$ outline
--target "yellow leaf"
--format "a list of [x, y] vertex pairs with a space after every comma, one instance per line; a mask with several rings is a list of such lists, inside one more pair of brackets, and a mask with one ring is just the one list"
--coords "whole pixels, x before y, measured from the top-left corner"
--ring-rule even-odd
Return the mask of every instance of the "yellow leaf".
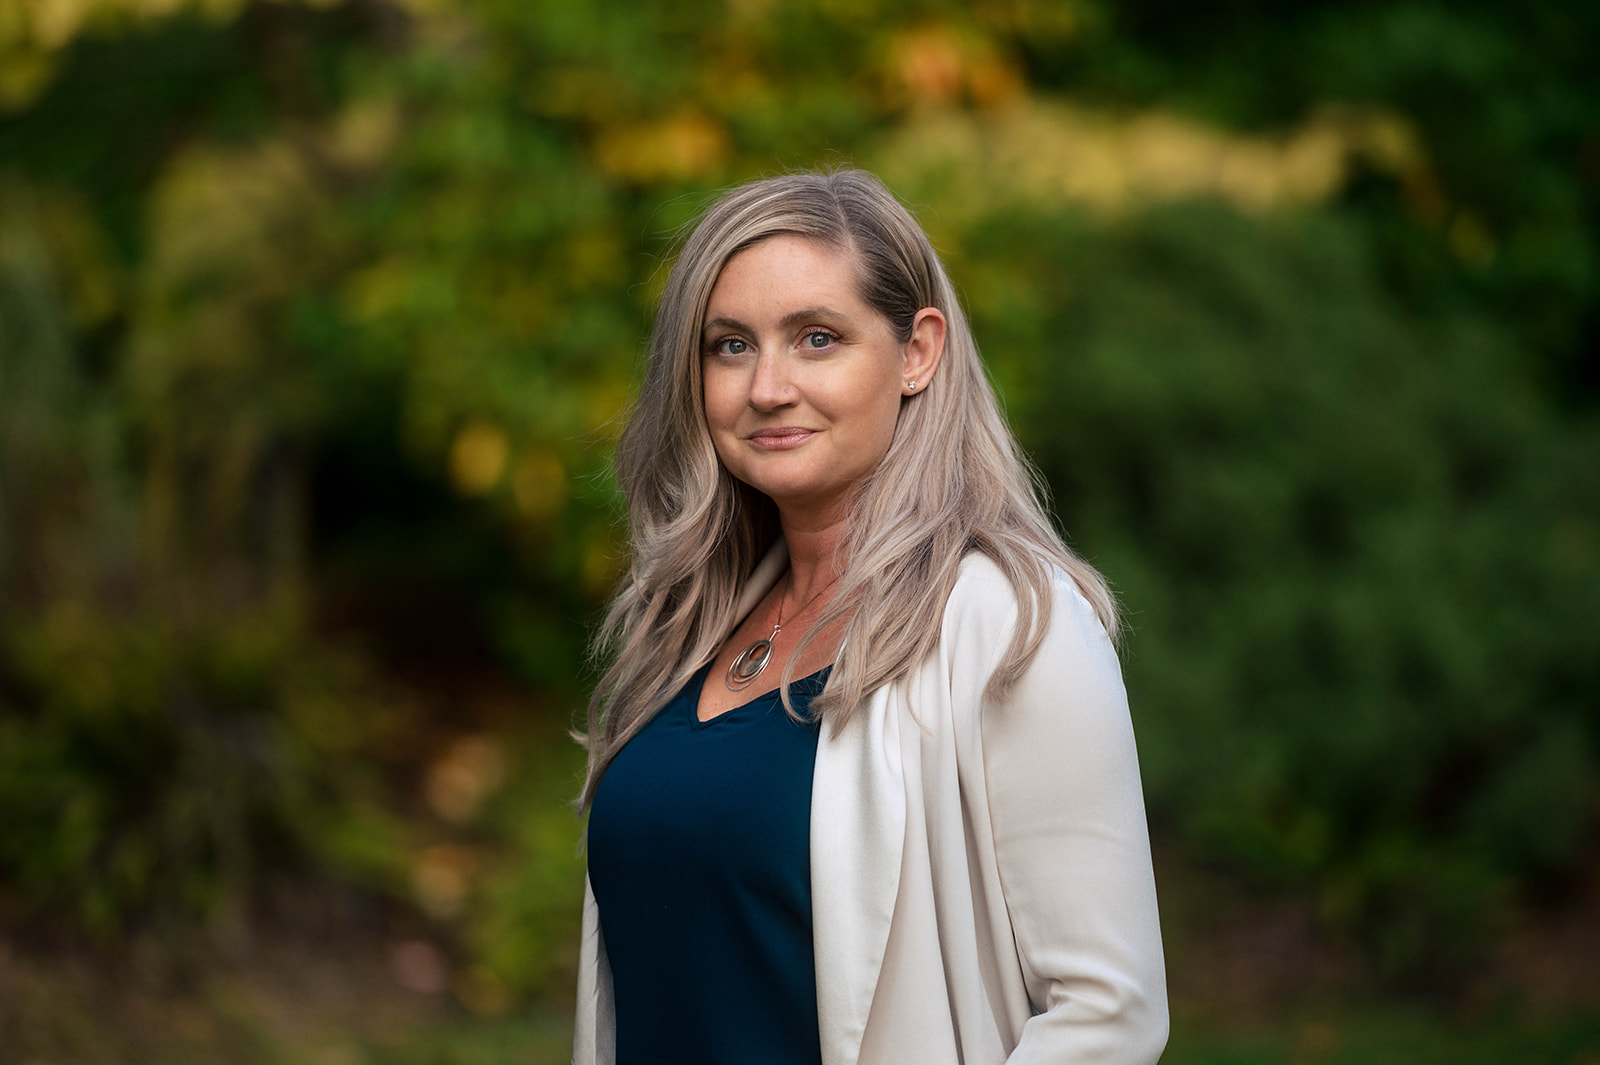
[[529, 517], [542, 520], [552, 517], [564, 508], [568, 495], [568, 482], [565, 469], [557, 456], [547, 451], [538, 451], [524, 457], [518, 463], [512, 477], [513, 495], [520, 510]]
[[451, 479], [458, 491], [465, 495], [478, 496], [487, 494], [499, 483], [507, 462], [509, 447], [506, 435], [498, 426], [483, 422], [470, 422], [458, 431], [451, 447], [449, 464]]
[[596, 143], [595, 154], [601, 167], [615, 176], [642, 182], [710, 175], [721, 167], [729, 153], [729, 138], [724, 126], [700, 111], [684, 110], [655, 122], [614, 127], [602, 132]]

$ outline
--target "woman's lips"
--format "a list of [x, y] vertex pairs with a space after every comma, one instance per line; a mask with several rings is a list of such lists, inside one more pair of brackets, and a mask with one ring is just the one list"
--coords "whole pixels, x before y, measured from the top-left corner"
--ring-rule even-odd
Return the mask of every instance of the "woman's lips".
[[784, 450], [798, 447], [816, 434], [813, 430], [796, 427], [783, 427], [759, 430], [747, 437], [753, 445], [764, 450]]

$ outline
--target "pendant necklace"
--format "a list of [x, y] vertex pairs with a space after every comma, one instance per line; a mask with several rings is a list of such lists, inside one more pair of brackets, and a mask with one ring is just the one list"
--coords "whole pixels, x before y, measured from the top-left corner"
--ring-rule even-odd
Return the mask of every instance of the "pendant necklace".
[[[748, 687], [764, 670], [772, 657], [773, 642], [781, 630], [784, 600], [792, 584], [792, 569], [786, 581], [784, 593], [780, 596], [778, 616], [771, 633], [766, 637], [755, 640], [740, 651], [727, 670], [725, 685], [730, 691], [740, 691]], [[838, 575], [806, 602], [797, 613], [797, 618], [838, 580]]]

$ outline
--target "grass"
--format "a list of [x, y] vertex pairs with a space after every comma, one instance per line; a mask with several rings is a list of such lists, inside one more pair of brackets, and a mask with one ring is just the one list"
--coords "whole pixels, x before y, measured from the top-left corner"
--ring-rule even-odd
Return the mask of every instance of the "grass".
[[[570, 1060], [570, 1006], [564, 1003], [520, 1007], [497, 1017], [474, 1016], [448, 996], [367, 995], [330, 1006], [332, 995], [271, 994], [254, 983], [217, 982], [183, 995], [107, 997], [106, 984], [36, 967], [20, 970], [13, 955], [8, 979], [1, 979], [0, 1016], [0, 1065], [566, 1065]], [[1201, 1016], [1194, 1002], [1175, 1001], [1176, 1025], [1162, 1065], [1600, 1065], [1600, 1009], [1547, 1017], [1521, 1010], [1456, 1022], [1422, 1005], [1361, 1005], [1329, 1000], [1246, 1021]], [[349, 983], [374, 982], [372, 973], [351, 972]]]
[[1279, 1020], [1258, 1028], [1225, 1032], [1206, 1031], [1202, 1026], [1177, 1025], [1161, 1065], [1600, 1065], [1600, 1013], [1539, 1021], [1522, 1014], [1458, 1025], [1417, 1008], [1312, 1011], [1292, 1020]]

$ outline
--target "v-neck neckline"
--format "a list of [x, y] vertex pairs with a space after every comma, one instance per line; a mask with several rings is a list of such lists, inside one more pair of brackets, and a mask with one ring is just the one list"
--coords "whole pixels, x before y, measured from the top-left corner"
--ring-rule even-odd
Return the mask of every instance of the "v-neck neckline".
[[[699, 717], [698, 708], [702, 692], [714, 661], [703, 666], [691, 680], [692, 693], [688, 692], [688, 715], [692, 726], [697, 730], [708, 728], [727, 716], [743, 711], [759, 703], [778, 702], [781, 686], [761, 693], [743, 703], [738, 704], [703, 720]], [[805, 676], [794, 680], [789, 685], [791, 692], [796, 692], [804, 685], [832, 669], [832, 662]]]

